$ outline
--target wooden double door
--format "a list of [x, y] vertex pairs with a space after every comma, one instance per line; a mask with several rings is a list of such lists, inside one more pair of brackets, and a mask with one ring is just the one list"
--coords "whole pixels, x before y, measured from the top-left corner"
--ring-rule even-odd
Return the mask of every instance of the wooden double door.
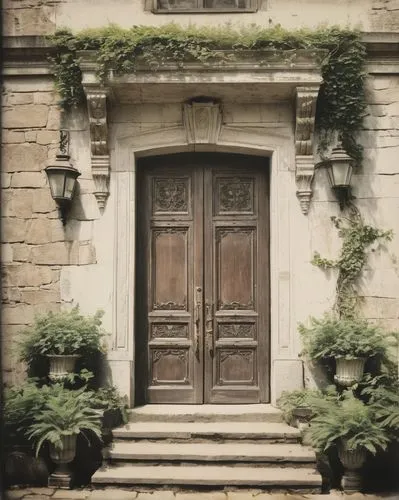
[[138, 219], [136, 277], [136, 382], [138, 402], [155, 403], [244, 403], [268, 402], [269, 397], [269, 232], [268, 159], [239, 155], [195, 153], [144, 159], [139, 163], [137, 209]]

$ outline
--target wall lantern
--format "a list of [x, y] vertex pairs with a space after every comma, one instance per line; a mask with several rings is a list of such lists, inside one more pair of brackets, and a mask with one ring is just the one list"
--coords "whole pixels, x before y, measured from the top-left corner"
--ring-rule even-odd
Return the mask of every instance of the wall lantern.
[[352, 198], [351, 189], [351, 181], [353, 166], [352, 167], [353, 160], [346, 152], [340, 144], [334, 148], [333, 148], [331, 156], [325, 163], [331, 187], [335, 195], [339, 202], [340, 208], [342, 210]]
[[61, 218], [64, 226], [66, 223], [66, 217], [70, 207], [76, 188], [76, 178], [81, 175], [79, 171], [71, 165], [69, 161], [70, 157], [69, 152], [69, 132], [66, 130], [60, 130], [60, 137], [59, 150], [56, 156], [55, 162], [46, 167], [45, 170], [48, 177], [52, 197], [56, 202], [60, 208]]

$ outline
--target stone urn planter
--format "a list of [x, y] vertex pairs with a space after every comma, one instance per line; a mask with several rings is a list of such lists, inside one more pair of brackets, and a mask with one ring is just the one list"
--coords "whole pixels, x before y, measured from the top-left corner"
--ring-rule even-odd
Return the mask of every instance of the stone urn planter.
[[338, 456], [344, 468], [344, 474], [342, 478], [342, 486], [345, 491], [360, 491], [362, 484], [362, 480], [360, 470], [364, 464], [366, 459], [367, 453], [364, 448], [358, 448], [350, 451], [347, 447], [346, 441], [343, 440], [338, 447]]
[[74, 459], [76, 454], [76, 450], [77, 434], [64, 436], [62, 437], [63, 449], [61, 450], [57, 448], [50, 442], [50, 458], [56, 465], [56, 469], [50, 476], [48, 482], [48, 487], [56, 487], [66, 489], [71, 488], [72, 476], [69, 465]]
[[50, 380], [55, 381], [55, 382], [64, 379], [69, 373], [73, 373], [75, 367], [76, 361], [81, 355], [47, 355], [50, 361], [49, 376]]
[[340, 385], [346, 387], [350, 387], [355, 383], [360, 381], [363, 375], [366, 358], [358, 358], [348, 359], [340, 357], [341, 358], [336, 358], [336, 373], [333, 379]]
[[292, 410], [293, 418], [293, 422], [294, 426], [298, 428], [301, 432], [302, 442], [305, 445], [310, 445], [309, 438], [307, 432], [306, 432], [309, 427], [309, 423], [312, 416], [312, 410], [307, 407], [297, 407]]

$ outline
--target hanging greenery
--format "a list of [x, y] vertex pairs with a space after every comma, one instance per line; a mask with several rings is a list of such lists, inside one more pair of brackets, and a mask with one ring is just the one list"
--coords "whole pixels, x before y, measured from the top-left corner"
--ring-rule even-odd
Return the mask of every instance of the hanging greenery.
[[100, 82], [104, 83], [110, 70], [120, 74], [134, 72], [138, 61], [144, 61], [155, 71], [166, 63], [174, 61], [181, 65], [186, 61], [208, 62], [222, 60], [228, 56], [222, 51], [229, 50], [229, 58], [240, 55], [243, 51], [268, 49], [276, 50], [279, 57], [289, 59], [294, 49], [324, 49], [326, 54], [321, 63], [323, 82], [320, 90], [315, 123], [319, 133], [319, 151], [322, 156], [337, 133], [349, 154], [360, 163], [362, 153], [361, 146], [356, 143], [356, 133], [360, 129], [365, 111], [364, 78], [365, 45], [361, 42], [359, 32], [335, 28], [321, 29], [312, 31], [304, 29], [291, 31], [279, 27], [263, 28], [255, 25], [237, 30], [229, 26], [212, 28], [191, 26], [184, 28], [172, 23], [160, 27], [148, 26], [134, 26], [127, 30], [114, 25], [98, 29], [92, 29], [73, 34], [67, 30], [60, 30], [50, 37], [53, 50], [51, 56], [62, 107], [69, 108], [82, 102], [84, 98], [77, 50], [93, 50], [96, 54]]
[[337, 260], [332, 260], [321, 257], [319, 253], [315, 252], [312, 262], [315, 265], [323, 269], [333, 268], [338, 270], [335, 308], [340, 318], [352, 318], [356, 317], [358, 301], [358, 293], [356, 289], [356, 285], [367, 260], [367, 250], [373, 243], [379, 240], [391, 241], [393, 235], [392, 230], [384, 231], [364, 223], [358, 212], [352, 212], [348, 218], [344, 218], [330, 217], [338, 231], [339, 236], [343, 239], [340, 255]]

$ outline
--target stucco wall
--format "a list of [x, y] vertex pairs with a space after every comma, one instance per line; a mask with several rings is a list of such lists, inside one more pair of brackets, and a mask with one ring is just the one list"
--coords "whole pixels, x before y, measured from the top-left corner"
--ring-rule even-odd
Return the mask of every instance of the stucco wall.
[[[57, 27], [70, 27], [77, 30], [89, 27], [97, 27], [112, 23], [127, 27], [136, 24], [147, 24], [156, 25], [173, 22], [185, 25], [191, 24], [212, 25], [225, 24], [227, 20], [226, 14], [199, 15], [171, 14], [155, 14], [151, 12], [152, 0], [114, 0], [111, 5], [107, 0], [94, 1], [90, 0], [6, 0], [4, 4], [4, 35], [31, 35], [44, 34], [53, 30]], [[254, 13], [245, 13], [228, 16], [228, 21], [237, 25], [254, 23], [266, 26], [279, 24], [290, 29], [303, 26], [312, 27], [324, 24], [357, 27], [365, 31], [397, 31], [399, 27], [399, 0], [338, 0], [334, 1], [316, 0], [259, 0], [259, 10]]]

